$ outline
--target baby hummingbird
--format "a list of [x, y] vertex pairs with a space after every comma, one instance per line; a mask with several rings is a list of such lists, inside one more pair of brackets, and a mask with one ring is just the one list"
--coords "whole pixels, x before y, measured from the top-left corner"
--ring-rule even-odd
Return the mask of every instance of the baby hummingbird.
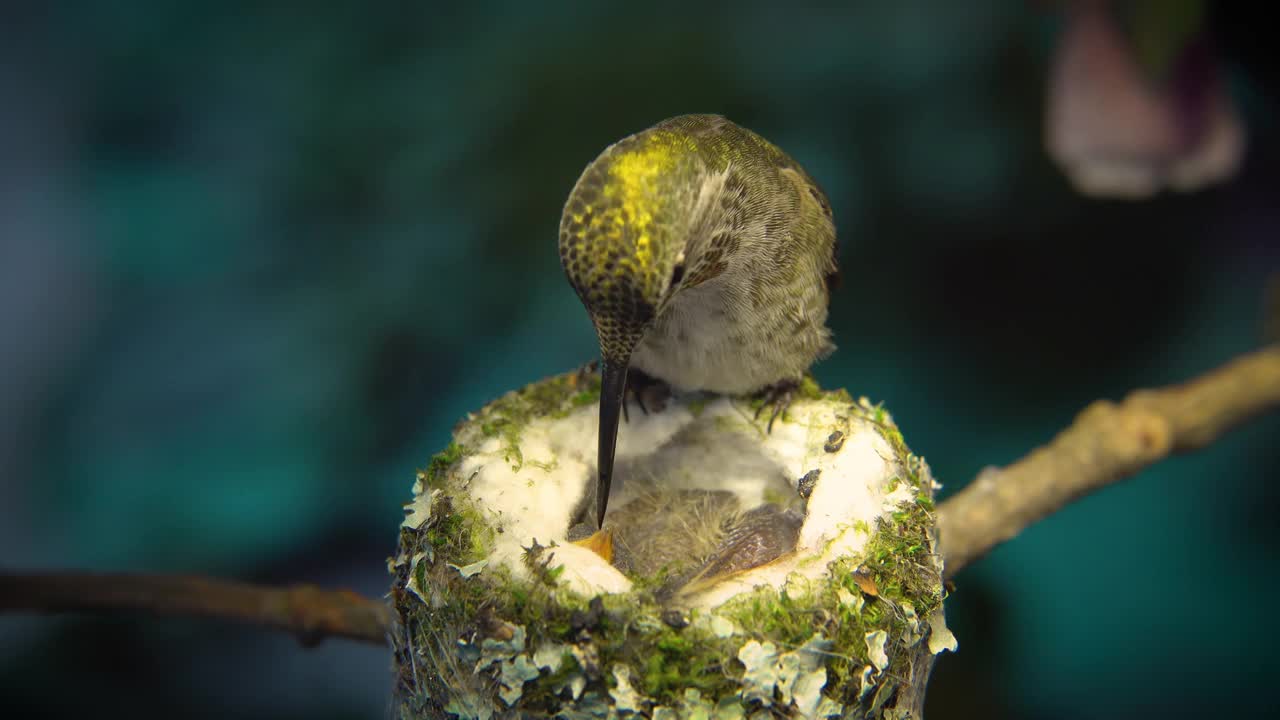
[[600, 343], [602, 380], [598, 447], [597, 526], [602, 526], [611, 486], [617, 431], [630, 368], [681, 391], [703, 390], [721, 394], [768, 393], [777, 413], [812, 363], [835, 349], [826, 322], [830, 290], [836, 278], [835, 233], [829, 202], [815, 181], [790, 157], [761, 137], [717, 115], [686, 115], [672, 118], [612, 144], [587, 166], [566, 201], [560, 225], [559, 254], [566, 275], [589, 313]]

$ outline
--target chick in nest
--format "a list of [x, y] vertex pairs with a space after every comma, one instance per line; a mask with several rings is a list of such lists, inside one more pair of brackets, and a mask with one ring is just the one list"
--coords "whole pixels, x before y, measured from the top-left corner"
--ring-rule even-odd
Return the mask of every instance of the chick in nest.
[[656, 578], [661, 581], [657, 594], [664, 601], [674, 601], [705, 588], [730, 575], [764, 565], [794, 550], [804, 517], [803, 500], [788, 487], [791, 501], [784, 504], [766, 503], [746, 509], [736, 494], [726, 490], [674, 487], [653, 478], [612, 514], [605, 528], [595, 533], [586, 521], [574, 526], [569, 539], [591, 548], [628, 575], [637, 578]]

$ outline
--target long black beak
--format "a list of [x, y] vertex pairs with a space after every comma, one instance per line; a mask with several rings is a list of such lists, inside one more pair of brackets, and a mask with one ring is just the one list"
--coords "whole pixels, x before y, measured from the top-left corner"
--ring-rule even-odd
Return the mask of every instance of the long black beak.
[[598, 528], [602, 527], [610, 493], [619, 420], [625, 393], [628, 365], [604, 359], [601, 366], [602, 380], [600, 400], [598, 460], [597, 501], [597, 518]]

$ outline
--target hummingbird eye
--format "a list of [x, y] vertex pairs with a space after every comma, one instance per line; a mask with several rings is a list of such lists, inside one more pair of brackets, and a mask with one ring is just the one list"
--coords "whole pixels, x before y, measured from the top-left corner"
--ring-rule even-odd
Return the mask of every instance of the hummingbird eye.
[[673, 287], [681, 281], [684, 275], [684, 263], [678, 263], [673, 270], [670, 282], [668, 287]]

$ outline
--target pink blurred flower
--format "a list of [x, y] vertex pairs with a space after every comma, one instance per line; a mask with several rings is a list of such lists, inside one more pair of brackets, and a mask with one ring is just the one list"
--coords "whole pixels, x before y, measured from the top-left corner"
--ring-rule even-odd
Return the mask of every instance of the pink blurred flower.
[[1149, 196], [1166, 187], [1186, 192], [1230, 178], [1241, 165], [1246, 133], [1225, 86], [1223, 75], [1202, 29], [1179, 49], [1161, 78], [1145, 72], [1107, 0], [1080, 0], [1070, 3], [1065, 27], [1058, 41], [1050, 73], [1046, 120], [1046, 142], [1049, 155], [1061, 166], [1077, 190], [1086, 195], [1138, 198]]

